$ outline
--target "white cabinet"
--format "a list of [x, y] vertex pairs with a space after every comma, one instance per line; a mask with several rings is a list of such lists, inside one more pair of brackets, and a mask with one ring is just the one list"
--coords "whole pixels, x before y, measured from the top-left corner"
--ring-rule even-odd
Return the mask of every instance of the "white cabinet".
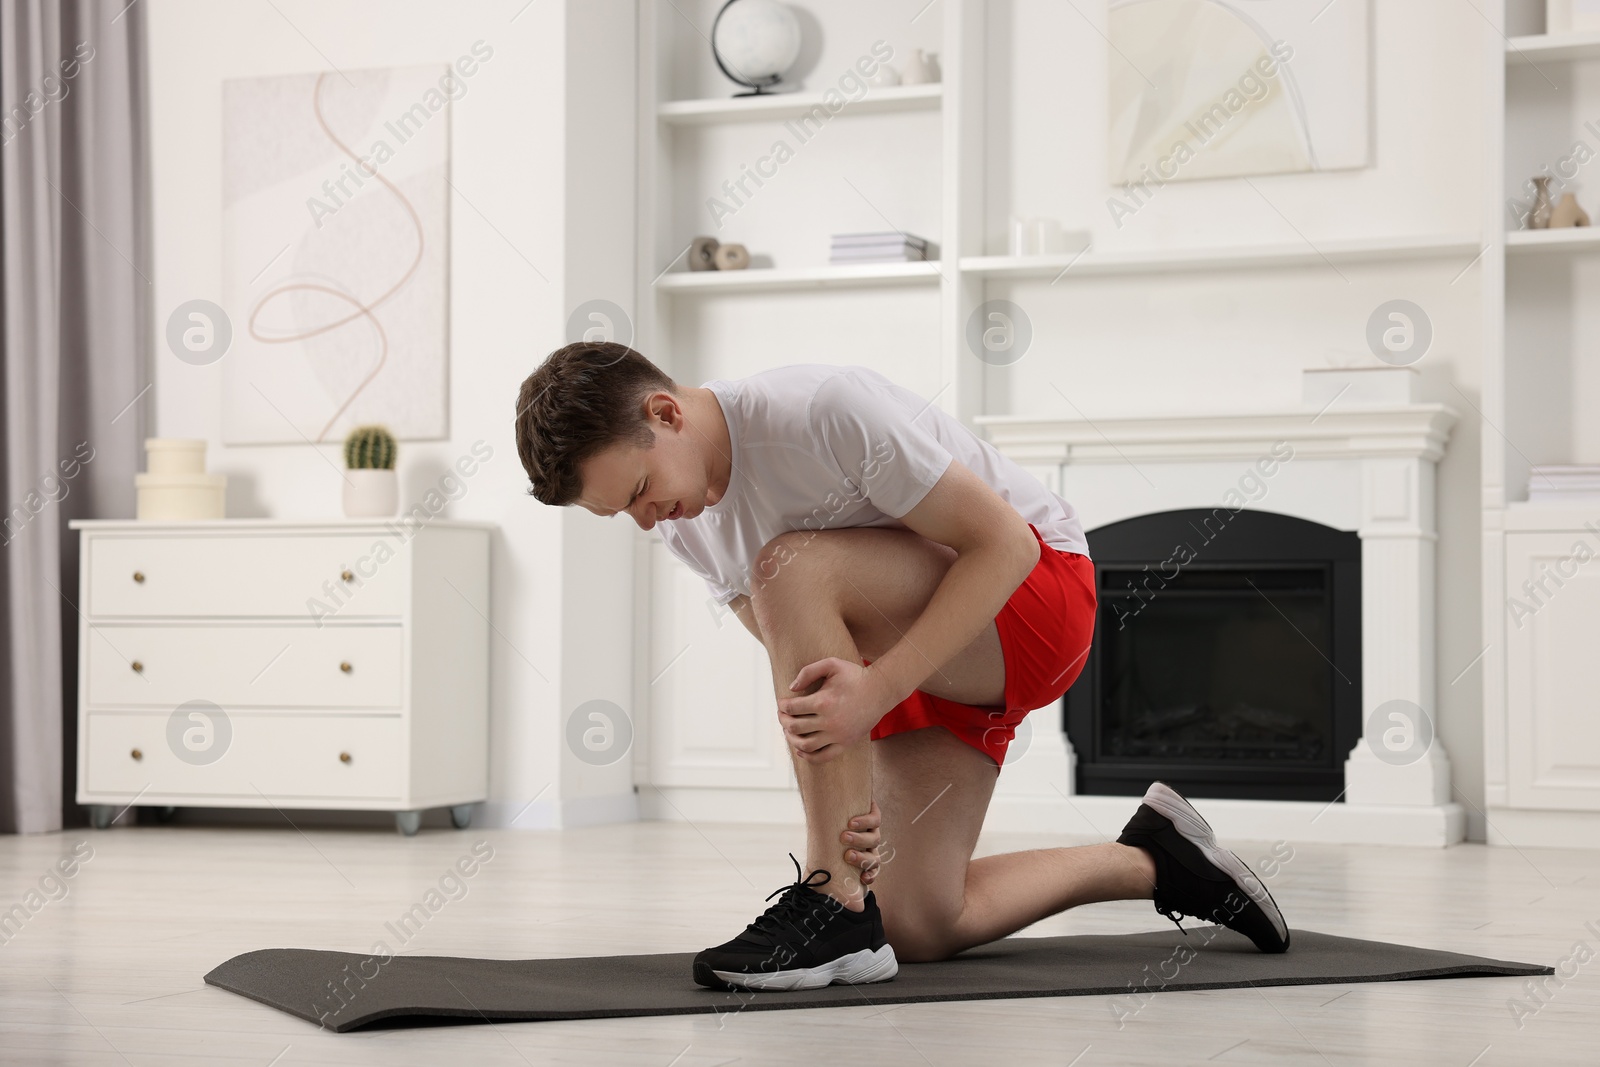
[[792, 769], [779, 726], [767, 653], [731, 612], [714, 604], [703, 581], [654, 538], [650, 547], [649, 782], [658, 787], [759, 788], [791, 789]]
[[1507, 730], [1505, 734], [1509, 807], [1600, 811], [1600, 537], [1579, 525], [1563, 532], [1508, 532], [1505, 536]]
[[449, 806], [457, 826], [466, 826], [473, 803], [486, 799], [490, 529], [487, 525], [449, 521], [306, 523], [228, 520], [181, 523], [94, 521], [72, 523], [81, 532], [78, 801], [90, 805], [96, 826], [127, 805], [390, 810], [404, 833], [415, 833], [422, 809]]

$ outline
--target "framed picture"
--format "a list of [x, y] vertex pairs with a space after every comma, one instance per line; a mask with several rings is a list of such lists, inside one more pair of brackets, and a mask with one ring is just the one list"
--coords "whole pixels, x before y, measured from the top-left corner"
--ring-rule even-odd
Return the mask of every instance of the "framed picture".
[[1362, 168], [1372, 162], [1371, 7], [1369, 0], [1345, 0], [1332, 4], [1310, 0], [1110, 0], [1108, 7], [1109, 75], [1108, 179], [1118, 185]]
[[315, 443], [337, 441], [354, 425], [378, 421], [404, 440], [448, 437], [448, 253], [449, 67], [422, 66], [237, 79], [223, 82], [224, 305], [233, 322], [233, 347], [223, 362], [223, 440], [230, 444]]

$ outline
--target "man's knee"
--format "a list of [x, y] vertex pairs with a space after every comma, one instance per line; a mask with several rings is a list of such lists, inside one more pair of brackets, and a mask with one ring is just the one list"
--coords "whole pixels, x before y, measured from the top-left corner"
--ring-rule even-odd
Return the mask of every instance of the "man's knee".
[[893, 948], [897, 960], [904, 963], [935, 962], [950, 958], [958, 950], [949, 932], [949, 926], [931, 916], [893, 917], [886, 909], [883, 919], [886, 939]]
[[886, 938], [893, 948], [897, 959], [903, 962], [932, 962], [948, 958], [958, 950], [953, 935], [960, 913], [930, 900], [914, 890], [905, 892], [910, 887], [897, 883], [894, 878], [881, 876], [873, 888], [880, 908]]
[[820, 535], [814, 531], [788, 531], [773, 538], [764, 545], [753, 563], [751, 579], [752, 599], [758, 599], [803, 583], [797, 576], [802, 571], [811, 572], [819, 557], [817, 540]]

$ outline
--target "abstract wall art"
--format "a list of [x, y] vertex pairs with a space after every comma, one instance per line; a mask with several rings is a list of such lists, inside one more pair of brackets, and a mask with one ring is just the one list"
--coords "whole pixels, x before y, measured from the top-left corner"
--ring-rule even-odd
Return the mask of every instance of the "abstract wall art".
[[1109, 179], [1114, 185], [1354, 168], [1370, 165], [1371, 0], [1111, 0], [1108, 17], [1109, 63]]
[[223, 441], [232, 444], [330, 442], [358, 423], [384, 423], [400, 439], [438, 439], [448, 435], [448, 227], [449, 103], [454, 83], [448, 67], [427, 66], [229, 80], [223, 88], [224, 306], [233, 324], [233, 347], [223, 360]]

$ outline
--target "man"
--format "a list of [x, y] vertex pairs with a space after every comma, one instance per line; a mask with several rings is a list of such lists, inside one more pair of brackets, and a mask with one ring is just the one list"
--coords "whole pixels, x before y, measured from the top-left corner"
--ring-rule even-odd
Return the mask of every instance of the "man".
[[1028, 710], [1054, 705], [1075, 679], [1089, 651], [1095, 616], [1094, 573], [1074, 509], [944, 411], [864, 366], [799, 365], [684, 388], [626, 345], [581, 342], [557, 350], [521, 385], [516, 420], [519, 454], [539, 501], [629, 516], [644, 530], [659, 529], [668, 549], [692, 568], [764, 646], [772, 664], [781, 727], [791, 752], [807, 820], [806, 872], [739, 936], [696, 957], [694, 979], [710, 987], [785, 989], [888, 980], [902, 961], [933, 961], [1002, 937], [1069, 907], [1095, 901], [1153, 898], [1161, 914], [1212, 919], [1248, 935], [1262, 951], [1285, 951], [1290, 933], [1269, 893], [1176, 791], [1156, 782], [1117, 842], [971, 858], [1007, 744]]

